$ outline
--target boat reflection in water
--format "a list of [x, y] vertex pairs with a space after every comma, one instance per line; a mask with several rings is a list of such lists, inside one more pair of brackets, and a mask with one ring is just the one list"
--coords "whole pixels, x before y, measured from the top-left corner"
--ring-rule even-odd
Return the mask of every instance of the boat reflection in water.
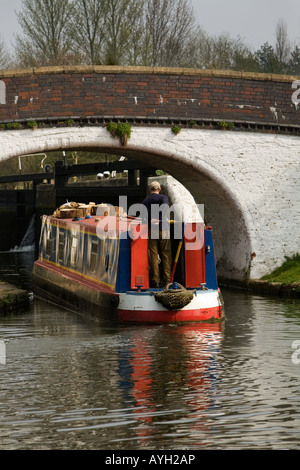
[[1, 449], [100, 449], [109, 450], [158, 449], [180, 450], [215, 449], [299, 449], [300, 403], [299, 391], [300, 377], [299, 365], [293, 361], [295, 350], [292, 346], [300, 335], [300, 306], [297, 299], [281, 299], [255, 296], [245, 291], [225, 289], [226, 321], [215, 323], [158, 324], [152, 325], [109, 323], [89, 318], [84, 311], [80, 315], [34, 297], [29, 312], [1, 318], [1, 340], [8, 340], [6, 365], [1, 367], [0, 391], [2, 398], [0, 405], [2, 419], [5, 424], [0, 431]]
[[218, 383], [218, 353], [223, 337], [223, 323], [212, 324], [206, 323], [175, 325], [166, 325], [161, 329], [152, 328], [140, 331], [136, 329], [130, 337], [130, 344], [120, 350], [119, 361], [120, 387], [124, 403], [130, 402], [133, 407], [135, 418], [139, 424], [135, 429], [136, 439], [141, 440], [153, 438], [154, 426], [159, 425], [166, 428], [164, 432], [169, 436], [177, 430], [180, 421], [182, 434], [185, 428], [189, 436], [194, 428], [198, 435], [202, 428], [207, 431], [207, 421], [204, 414], [203, 421], [198, 417], [213, 406], [212, 399]]

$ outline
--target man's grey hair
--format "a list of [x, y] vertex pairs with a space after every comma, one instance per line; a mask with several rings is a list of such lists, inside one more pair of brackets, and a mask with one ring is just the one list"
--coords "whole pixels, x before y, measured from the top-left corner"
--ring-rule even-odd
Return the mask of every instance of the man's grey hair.
[[152, 181], [154, 182], [151, 182], [149, 187], [150, 191], [155, 191], [161, 189], [160, 183], [156, 181]]

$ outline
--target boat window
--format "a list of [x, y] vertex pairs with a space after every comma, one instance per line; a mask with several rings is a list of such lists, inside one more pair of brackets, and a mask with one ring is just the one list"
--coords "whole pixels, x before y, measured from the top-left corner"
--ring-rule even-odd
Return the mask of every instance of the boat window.
[[76, 265], [77, 257], [77, 252], [78, 240], [77, 235], [73, 235], [72, 237], [71, 248], [71, 257], [70, 261], [72, 266], [74, 266]]
[[58, 250], [58, 260], [61, 262], [63, 262], [64, 258], [64, 231], [59, 230], [59, 236], [58, 245], [59, 243]]
[[47, 232], [46, 245], [46, 255], [50, 257], [52, 252], [52, 243], [51, 232], [51, 228], [47, 228]]
[[110, 262], [110, 257], [109, 253], [107, 253], [105, 259], [105, 270], [107, 273], [109, 268]]
[[91, 272], [96, 273], [97, 267], [97, 261], [98, 245], [98, 241], [92, 241], [91, 244], [90, 263], [90, 268]]

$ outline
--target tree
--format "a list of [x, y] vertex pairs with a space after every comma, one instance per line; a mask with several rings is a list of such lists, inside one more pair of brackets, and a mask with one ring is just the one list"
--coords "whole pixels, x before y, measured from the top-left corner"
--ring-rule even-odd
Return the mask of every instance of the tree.
[[71, 20], [70, 34], [72, 38], [72, 48], [75, 54], [79, 52], [86, 64], [93, 64], [95, 65], [103, 63], [103, 57], [105, 45], [105, 41], [107, 37], [106, 32], [106, 20], [108, 13], [108, 0], [74, 0], [74, 14]]
[[257, 71], [259, 67], [254, 55], [249, 47], [243, 42], [242, 38], [232, 39], [228, 33], [223, 33], [218, 36], [210, 36], [204, 31], [199, 28], [196, 44], [194, 50], [193, 59], [191, 62], [195, 67], [207, 69], [239, 70], [248, 71]]
[[267, 42], [262, 45], [260, 49], [256, 51], [255, 55], [259, 65], [260, 71], [260, 72], [265, 73], [278, 73], [280, 68], [279, 63], [274, 50], [273, 46], [272, 46]]
[[140, 38], [143, 30], [143, 9], [145, 0], [74, 0], [74, 15], [71, 21], [70, 35], [72, 38], [72, 48], [75, 53], [79, 51], [83, 62], [89, 64], [127, 64], [138, 65], [138, 59], [141, 42]]
[[288, 38], [287, 25], [283, 20], [279, 20], [276, 26], [276, 31], [275, 29], [276, 34], [275, 53], [276, 58], [278, 62], [278, 73], [285, 73], [290, 57], [291, 47], [290, 42]]
[[0, 36], [0, 69], [6, 69], [12, 66], [12, 62], [10, 54], [7, 49], [5, 44], [2, 38]]
[[121, 62], [124, 64], [129, 65], [137, 66], [142, 65], [147, 65], [143, 57], [147, 57], [147, 46], [145, 32], [145, 10], [146, 0], [135, 0], [132, 5], [132, 8], [130, 8], [130, 17], [128, 23], [129, 34], [128, 34], [126, 43], [126, 47], [123, 48], [123, 53]]
[[297, 44], [291, 52], [288, 67], [288, 73], [294, 75], [300, 75], [300, 48]]
[[24, 36], [17, 35], [16, 40], [16, 52], [18, 60], [22, 66], [43, 65], [55, 65], [64, 64], [78, 60], [71, 54], [71, 38], [69, 34], [70, 20], [74, 13], [72, 0], [22, 0], [22, 4], [23, 10], [17, 15], [19, 24], [22, 28]]
[[232, 50], [231, 54], [232, 56], [232, 69], [237, 71], [258, 72], [259, 70], [259, 65], [256, 58], [254, 53], [251, 51], [250, 47], [245, 44], [239, 36], [237, 39], [233, 41], [232, 46]]
[[146, 47], [143, 52], [143, 58], [145, 65], [158, 66], [182, 66], [190, 53], [189, 48], [196, 36], [196, 23], [193, 9], [189, 0], [146, 0], [145, 9], [145, 28], [144, 43]]
[[107, 35], [105, 50], [105, 63], [108, 65], [117, 65], [122, 64], [127, 53], [131, 37], [131, 28], [135, 17], [136, 9], [140, 6], [140, 1], [130, 0], [107, 0], [108, 4], [108, 9], [105, 24]]
[[[298, 45], [292, 51], [287, 31], [287, 27], [283, 20], [278, 21], [275, 31], [276, 40], [274, 46], [266, 42], [254, 53], [240, 37], [233, 39], [227, 32], [216, 36], [210, 36], [197, 24], [191, 0], [22, 0], [22, 11], [17, 15], [24, 34], [16, 36], [16, 50], [17, 66], [24, 66], [93, 64], [177, 67], [192, 67], [212, 69], [238, 70], [271, 73], [299, 73], [300, 54]], [[2, 40], [0, 40], [0, 68], [8, 67], [11, 63], [9, 55]]]

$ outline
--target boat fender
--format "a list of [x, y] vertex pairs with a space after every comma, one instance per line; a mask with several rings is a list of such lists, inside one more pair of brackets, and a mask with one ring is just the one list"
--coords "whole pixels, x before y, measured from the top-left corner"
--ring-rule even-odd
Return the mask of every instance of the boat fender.
[[169, 283], [161, 292], [155, 293], [155, 299], [165, 307], [169, 310], [178, 310], [184, 307], [190, 303], [193, 298], [193, 292], [187, 289], [177, 282], [175, 288], [173, 287], [173, 283]]

